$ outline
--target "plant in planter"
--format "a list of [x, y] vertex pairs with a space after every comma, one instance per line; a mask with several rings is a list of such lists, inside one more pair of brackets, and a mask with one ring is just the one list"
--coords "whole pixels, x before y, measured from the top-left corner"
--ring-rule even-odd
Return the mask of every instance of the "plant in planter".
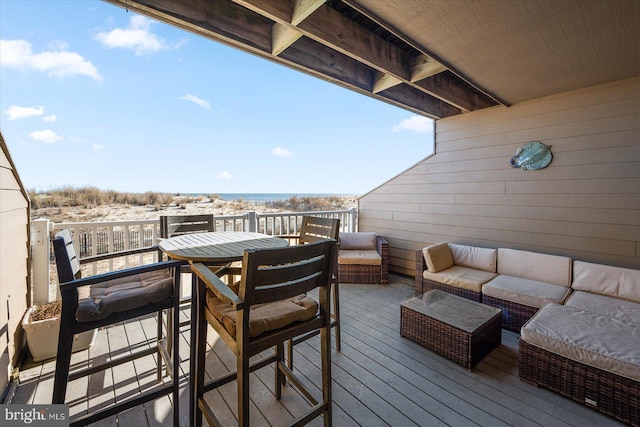
[[[33, 306], [28, 309], [23, 319], [22, 325], [25, 332], [28, 346], [33, 359], [36, 362], [56, 357], [60, 325], [61, 305], [61, 300], [54, 301]], [[90, 347], [93, 343], [96, 331], [94, 330], [74, 335], [73, 351], [79, 351]]]

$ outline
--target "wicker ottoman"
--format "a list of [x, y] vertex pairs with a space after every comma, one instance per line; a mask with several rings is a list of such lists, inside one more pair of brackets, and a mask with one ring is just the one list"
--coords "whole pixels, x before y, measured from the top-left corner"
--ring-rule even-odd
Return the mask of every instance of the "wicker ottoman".
[[405, 337], [471, 370], [480, 360], [501, 343], [501, 332], [502, 310], [437, 290], [431, 290], [419, 298], [413, 298], [401, 303], [401, 336]]

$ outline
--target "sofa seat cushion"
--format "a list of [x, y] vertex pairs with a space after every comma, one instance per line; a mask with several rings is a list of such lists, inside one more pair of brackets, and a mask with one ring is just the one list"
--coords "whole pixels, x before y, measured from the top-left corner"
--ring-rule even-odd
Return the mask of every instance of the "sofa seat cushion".
[[458, 244], [453, 244], [449, 243], [448, 246], [452, 255], [454, 264], [460, 266], [482, 270], [495, 273], [497, 268], [497, 250], [495, 249], [484, 248]]
[[591, 292], [621, 298], [640, 303], [640, 270], [631, 269], [606, 265], [590, 263], [582, 261], [574, 261], [574, 276], [572, 284], [572, 289]]
[[345, 264], [375, 265], [382, 265], [382, 258], [379, 253], [375, 250], [348, 250], [340, 249], [338, 257], [338, 264], [347, 265]]
[[570, 292], [570, 288], [533, 280], [505, 275], [499, 275], [484, 285], [482, 289], [482, 294], [492, 297], [532, 307], [539, 308], [550, 302], [561, 303]]
[[[266, 332], [273, 331], [280, 329], [298, 321], [305, 321], [315, 316], [318, 310], [318, 303], [312, 298], [304, 295], [301, 295], [276, 302], [255, 305], [251, 307], [249, 318], [249, 329], [250, 337], [256, 337]], [[222, 323], [231, 336], [236, 337], [236, 327], [237, 311], [230, 305], [222, 301], [212, 292], [208, 289], [206, 299], [207, 306], [216, 319]]]
[[163, 269], [98, 283], [78, 288], [78, 295], [79, 299], [76, 317], [79, 322], [87, 322], [101, 320], [106, 318], [113, 313], [131, 310], [152, 303], [160, 302], [170, 297], [173, 292], [173, 277], [170, 270]]
[[497, 273], [505, 275], [519, 277], [542, 282], [568, 287], [571, 285], [572, 271], [572, 262], [571, 258], [561, 256], [504, 248], [498, 248], [498, 258]]
[[625, 300], [618, 298], [582, 291], [576, 291], [566, 300], [565, 305], [587, 311], [598, 313], [607, 316], [612, 317], [624, 322], [635, 325], [640, 325], [640, 303]]
[[552, 304], [547, 304], [521, 328], [521, 338], [526, 342], [575, 361], [623, 376], [635, 381], [640, 381], [640, 331], [638, 327], [608, 316], [578, 309], [574, 307]]
[[484, 284], [496, 277], [496, 273], [455, 265], [447, 269], [434, 274], [426, 269], [423, 273], [423, 278], [445, 284], [480, 293]]

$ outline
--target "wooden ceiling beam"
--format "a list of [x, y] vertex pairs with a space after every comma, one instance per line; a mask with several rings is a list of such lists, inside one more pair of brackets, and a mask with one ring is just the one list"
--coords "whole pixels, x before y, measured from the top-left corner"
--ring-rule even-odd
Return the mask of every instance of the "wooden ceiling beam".
[[372, 88], [372, 93], [378, 93], [389, 88], [397, 85], [402, 84], [402, 80], [399, 79], [391, 75], [386, 73], [382, 73], [378, 71], [375, 76]]
[[237, 4], [242, 6], [275, 22], [272, 31], [272, 54], [277, 56], [301, 37], [302, 33], [295, 27], [325, 2], [325, 0], [294, 0], [274, 2], [261, 0], [252, 1], [232, 0]]
[[[402, 80], [408, 80], [410, 72], [410, 59], [406, 53], [363, 27], [345, 17], [327, 5], [321, 5], [313, 13], [308, 15], [305, 20], [299, 23], [297, 27], [304, 35], [341, 53], [349, 56], [381, 72], [389, 74]], [[284, 25], [290, 25], [290, 8], [283, 7], [284, 2], [264, 0], [234, 0], [234, 2]]]
[[[104, 0], [106, 1], [164, 22], [285, 65], [414, 112], [436, 119], [460, 113], [460, 109], [428, 94], [406, 84], [397, 84], [395, 73], [385, 72], [369, 65], [370, 60], [381, 61], [385, 54], [394, 59], [388, 68], [402, 69], [405, 76], [409, 77], [409, 61], [405, 54], [379, 37], [372, 46], [381, 48], [382, 55], [373, 51], [361, 53], [369, 56], [369, 61], [359, 61], [344, 46], [339, 50], [307, 37], [298, 37], [281, 26], [274, 31], [274, 20], [227, 0], [208, 1], [198, 0], [183, 0], [179, 2], [171, 0]], [[336, 18], [335, 11], [321, 5], [317, 10], [325, 10], [324, 14], [310, 14], [300, 25], [305, 25], [316, 17], [329, 16]], [[272, 11], [280, 16], [292, 16], [292, 2], [269, 2], [269, 4], [284, 4], [289, 6]], [[332, 26], [336, 38], [350, 39], [354, 34]], [[279, 45], [289, 45], [278, 56], [274, 56], [274, 38]], [[356, 31], [368, 41], [373, 33], [364, 34], [349, 25], [349, 31]], [[309, 28], [314, 28], [326, 21], [321, 20], [309, 23]], [[368, 43], [364, 42], [357, 50], [362, 50]], [[276, 22], [290, 28], [286, 22]], [[250, 0], [254, 4], [262, 0]], [[283, 32], [274, 37], [274, 32]], [[295, 38], [293, 44], [288, 43]]]
[[277, 56], [294, 43], [301, 37], [302, 37], [302, 33], [293, 27], [289, 26], [279, 23], [274, 23], [272, 30], [272, 54]]
[[276, 22], [291, 24], [295, 5], [293, 0], [282, 0], [278, 1], [266, 0], [231, 0], [232, 2], [245, 8], [255, 13], [266, 17]]
[[312, 73], [332, 82], [383, 101], [435, 119], [460, 114], [461, 110], [410, 86], [403, 84], [393, 87], [393, 92], [388, 88], [375, 93], [371, 91], [378, 73], [366, 65], [309, 38], [303, 37], [280, 54], [279, 58], [291, 64], [305, 64], [307, 71]]
[[[313, 7], [305, 8], [305, 18], [297, 27], [302, 34], [345, 55], [349, 56], [377, 70], [371, 88], [372, 93], [379, 93], [391, 87], [404, 83], [452, 105], [464, 112], [473, 110], [475, 105], [483, 105], [483, 99], [469, 86], [466, 94], [457, 91], [452, 98], [446, 89], [447, 85], [434, 84], [430, 81], [421, 82], [447, 70], [445, 66], [425, 54], [417, 58], [410, 58], [405, 52], [358, 24], [350, 20], [321, 1], [314, 1]], [[292, 29], [297, 28], [291, 22], [298, 1], [294, 0], [278, 2], [267, 0], [234, 0], [234, 2], [275, 21], [274, 30], [274, 40], [281, 40], [275, 36], [275, 32], [283, 33], [282, 26], [288, 26]], [[299, 39], [296, 32], [296, 39], [290, 38], [288, 46], [280, 45], [273, 51], [279, 53]]]
[[414, 85], [419, 86], [427, 92], [434, 94], [437, 98], [437, 94], [446, 93], [448, 102], [466, 112], [485, 108], [497, 105], [495, 101], [474, 91], [470, 90], [469, 86], [452, 72], [448, 71], [442, 73], [438, 73], [414, 83]]
[[293, 9], [290, 24], [297, 26], [317, 9], [325, 3], [325, 0], [294, 0]]
[[414, 60], [415, 61], [411, 64], [410, 81], [415, 82], [432, 76], [445, 71], [446, 67], [432, 58], [426, 55], [423, 55]]
[[126, 9], [175, 26], [225, 44], [263, 56], [265, 55], [271, 56], [271, 38], [273, 22], [266, 17], [256, 14], [245, 8], [228, 1], [182, 0], [178, 2], [174, 0], [102, 0]]
[[[406, 107], [410, 107], [415, 111], [423, 110], [427, 106], [432, 112], [432, 117], [442, 118], [460, 114], [461, 110], [449, 104], [436, 99], [425, 93], [407, 85], [392, 86], [388, 89], [379, 93], [379, 94], [387, 99], [391, 102], [396, 102]], [[434, 102], [434, 100], [441, 102]]]

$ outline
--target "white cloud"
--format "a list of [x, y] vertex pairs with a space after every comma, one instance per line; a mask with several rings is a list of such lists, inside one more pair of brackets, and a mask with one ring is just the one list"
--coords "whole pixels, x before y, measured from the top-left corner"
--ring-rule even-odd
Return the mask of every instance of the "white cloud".
[[227, 171], [224, 171], [217, 175], [217, 177], [220, 179], [227, 180], [231, 180], [235, 178], [234, 175], [233, 175]]
[[283, 158], [290, 158], [294, 156], [294, 154], [289, 150], [285, 148], [280, 147], [276, 147], [270, 152], [276, 156]]
[[54, 143], [63, 139], [61, 136], [57, 135], [53, 130], [47, 129], [48, 130], [35, 131], [28, 134], [34, 140], [45, 143]]
[[57, 116], [53, 114], [51, 115], [45, 116], [43, 117], [43, 121], [48, 122], [53, 122], [57, 121]]
[[6, 40], [4, 39], [0, 41], [0, 66], [10, 68], [21, 70], [34, 70], [48, 73], [49, 77], [63, 77], [77, 75], [83, 75], [88, 76], [96, 80], [102, 80], [98, 70], [91, 62], [85, 59], [79, 53], [67, 51], [67, 45], [61, 42], [56, 42], [55, 47], [48, 51], [39, 53], [33, 53], [32, 46], [27, 40]]
[[44, 114], [44, 106], [38, 106], [37, 108], [31, 107], [22, 107], [14, 105], [10, 105], [7, 109], [4, 114], [8, 116], [9, 121], [16, 120], [36, 116], [40, 116]]
[[108, 32], [101, 32], [96, 35], [96, 39], [104, 45], [110, 48], [122, 48], [134, 50], [136, 55], [142, 55], [180, 47], [184, 42], [169, 44], [162, 38], [150, 31], [151, 24], [156, 24], [151, 19], [138, 15], [133, 15], [127, 28], [116, 28]]
[[209, 110], [211, 109], [211, 106], [209, 102], [191, 94], [188, 94], [181, 97], [180, 98], [180, 99], [185, 100], [192, 102]]
[[92, 147], [93, 150], [96, 151], [100, 151], [104, 149], [104, 145], [100, 144], [93, 144]]
[[393, 127], [394, 132], [406, 130], [422, 133], [433, 132], [434, 126], [434, 120], [421, 116], [415, 115], [407, 119], [403, 120], [398, 124]]
[[59, 40], [54, 40], [49, 43], [50, 48], [53, 50], [60, 50], [65, 51], [68, 49], [69, 45], [65, 41]]

